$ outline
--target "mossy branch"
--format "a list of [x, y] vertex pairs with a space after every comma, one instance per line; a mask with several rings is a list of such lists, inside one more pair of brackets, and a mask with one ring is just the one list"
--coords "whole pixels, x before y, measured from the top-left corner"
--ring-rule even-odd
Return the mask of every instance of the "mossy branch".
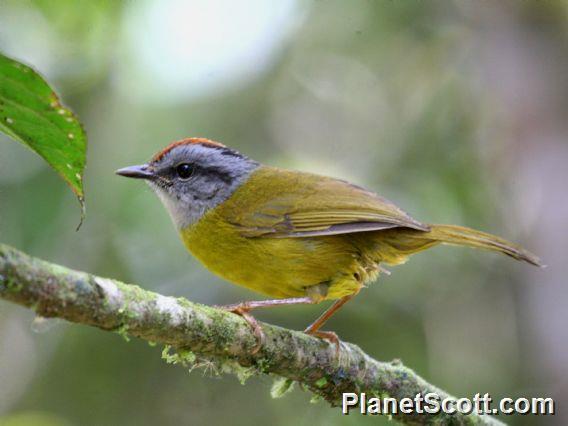
[[[220, 310], [190, 302], [182, 298], [167, 297], [135, 286], [73, 270], [34, 258], [0, 243], [0, 298], [28, 307], [43, 317], [58, 317], [72, 322], [94, 326], [104, 330], [124, 332], [148, 341], [166, 345], [178, 351], [176, 355], [165, 355], [168, 361], [192, 362], [198, 359], [214, 359], [220, 365], [232, 365], [247, 371], [279, 376], [288, 382], [295, 381], [334, 406], [341, 404], [343, 392], [364, 392], [370, 396], [389, 396], [397, 399], [414, 398], [417, 393], [437, 392], [443, 399], [449, 395], [430, 384], [399, 362], [380, 362], [371, 358], [355, 345], [342, 344], [338, 353], [331, 343], [298, 332], [262, 323], [266, 339], [259, 351], [252, 355], [250, 350], [256, 346], [256, 340], [247, 323], [239, 316]], [[494, 418], [472, 415], [423, 415], [398, 414], [393, 417], [407, 424], [499, 424]]]

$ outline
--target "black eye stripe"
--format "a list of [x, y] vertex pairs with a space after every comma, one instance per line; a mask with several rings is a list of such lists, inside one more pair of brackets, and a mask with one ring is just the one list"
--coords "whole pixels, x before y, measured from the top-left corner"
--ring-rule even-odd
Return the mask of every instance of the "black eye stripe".
[[188, 179], [193, 173], [194, 168], [191, 164], [187, 163], [182, 163], [178, 165], [177, 165], [175, 169], [176, 174], [179, 178], [184, 179]]

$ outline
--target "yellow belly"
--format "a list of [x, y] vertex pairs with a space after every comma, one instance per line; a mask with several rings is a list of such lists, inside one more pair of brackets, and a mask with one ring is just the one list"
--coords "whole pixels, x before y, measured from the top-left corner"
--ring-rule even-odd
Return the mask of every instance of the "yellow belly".
[[306, 289], [321, 283], [329, 283], [329, 289], [326, 299], [335, 299], [357, 292], [365, 282], [376, 278], [377, 272], [376, 262], [361, 257], [360, 250], [349, 236], [331, 236], [307, 238], [268, 238], [262, 237], [250, 238], [241, 236], [238, 228], [224, 221], [213, 208], [198, 223], [182, 230], [182, 240], [192, 254], [214, 273], [229, 281], [274, 298], [300, 297], [306, 295]]

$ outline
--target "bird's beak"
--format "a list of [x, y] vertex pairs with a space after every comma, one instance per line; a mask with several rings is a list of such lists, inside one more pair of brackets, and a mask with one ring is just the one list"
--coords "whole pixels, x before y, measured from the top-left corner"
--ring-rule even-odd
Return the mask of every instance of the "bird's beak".
[[142, 164], [144, 165], [139, 165], [131, 166], [119, 169], [115, 173], [121, 176], [138, 179], [145, 179], [150, 180], [156, 177], [155, 175], [146, 164]]

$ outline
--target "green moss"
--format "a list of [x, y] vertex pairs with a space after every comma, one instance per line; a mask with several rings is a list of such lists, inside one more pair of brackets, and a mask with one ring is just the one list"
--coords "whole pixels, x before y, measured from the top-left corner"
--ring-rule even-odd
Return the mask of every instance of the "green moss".
[[282, 397], [288, 393], [292, 391], [295, 382], [293, 380], [282, 377], [278, 377], [280, 378], [275, 379], [272, 386], [270, 393], [272, 398], [276, 399]]
[[171, 346], [169, 345], [165, 345], [162, 351], [161, 358], [164, 360], [169, 364], [175, 364], [174, 360], [170, 354]]
[[321, 395], [315, 394], [311, 397], [310, 402], [311, 404], [315, 404], [322, 401], [325, 401], [323, 397]]
[[389, 363], [393, 366], [403, 366], [402, 361], [400, 359], [396, 358], [394, 359]]
[[195, 364], [197, 357], [192, 351], [184, 349], [178, 349], [171, 353], [172, 348], [170, 345], [166, 345], [162, 352], [162, 358], [169, 364], [180, 364], [191, 369], [195, 368]]
[[213, 375], [227, 374], [231, 374], [235, 375], [241, 384], [245, 384], [248, 379], [254, 375], [258, 374], [258, 370], [254, 367], [244, 367], [234, 360], [229, 358], [196, 356], [192, 351], [185, 349], [175, 349], [168, 345], [162, 350], [162, 358], [169, 364], [177, 365], [178, 364], [188, 368], [190, 372], [197, 368], [202, 368]]
[[121, 322], [126, 325], [126, 324], [131, 323], [138, 320], [140, 316], [140, 314], [137, 310], [132, 307], [137, 301], [136, 299], [126, 298], [123, 303], [121, 307], [117, 311]]
[[116, 281], [114, 282], [117, 286], [123, 293], [125, 297], [131, 301], [142, 302], [150, 302], [156, 300], [157, 296], [155, 293], [145, 290], [138, 286], [125, 284]]
[[323, 377], [321, 378], [315, 382], [315, 384], [318, 388], [322, 388], [326, 386], [328, 383], [328, 382], [326, 378], [327, 377]]
[[16, 293], [22, 290], [23, 288], [23, 284], [19, 282], [10, 279], [10, 277], [5, 277], [7, 276], [0, 275], [0, 285], [4, 286], [7, 291], [11, 293]]
[[181, 297], [177, 298], [176, 299], [177, 303], [182, 307], [187, 308], [194, 308], [194, 304], [186, 299]]
[[390, 397], [390, 394], [388, 392], [381, 390], [371, 390], [368, 394], [373, 397], [374, 397], [378, 398], [382, 400]]
[[271, 362], [266, 358], [261, 358], [256, 362], [256, 366], [257, 370], [261, 373], [267, 373], [271, 364]]
[[128, 334], [128, 325], [124, 324], [114, 331], [118, 334], [127, 342], [130, 342], [130, 338]]

